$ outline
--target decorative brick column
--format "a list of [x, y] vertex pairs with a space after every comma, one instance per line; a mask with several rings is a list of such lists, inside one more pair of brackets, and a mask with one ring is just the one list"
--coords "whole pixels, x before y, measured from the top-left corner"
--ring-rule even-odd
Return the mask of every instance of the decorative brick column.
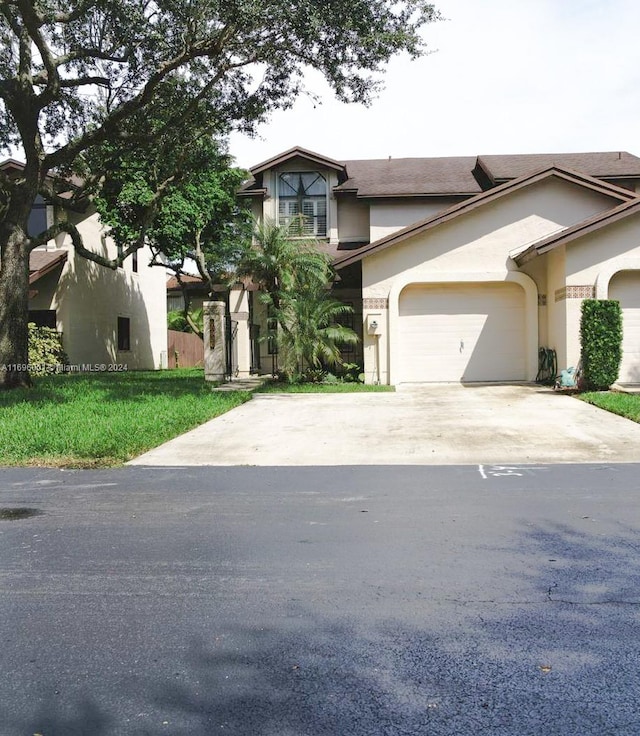
[[204, 364], [205, 380], [219, 382], [224, 380], [226, 371], [226, 344], [225, 315], [226, 307], [224, 302], [216, 301], [217, 302], [205, 301], [203, 305], [204, 327]]

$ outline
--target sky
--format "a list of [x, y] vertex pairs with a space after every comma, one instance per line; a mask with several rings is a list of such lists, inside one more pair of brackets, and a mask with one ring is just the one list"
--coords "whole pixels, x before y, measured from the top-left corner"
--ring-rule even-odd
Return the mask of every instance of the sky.
[[309, 75], [308, 86], [322, 96], [322, 104], [316, 107], [309, 99], [301, 98], [292, 109], [275, 113], [253, 139], [237, 133], [230, 138], [230, 150], [238, 165], [248, 168], [296, 144], [340, 161], [346, 159], [623, 150], [640, 155], [640, 1], [631, 0], [433, 0], [446, 20], [427, 25], [422, 33], [432, 53], [412, 62], [406, 56], [391, 59], [383, 77], [385, 88], [370, 107], [338, 103], [321, 77]]

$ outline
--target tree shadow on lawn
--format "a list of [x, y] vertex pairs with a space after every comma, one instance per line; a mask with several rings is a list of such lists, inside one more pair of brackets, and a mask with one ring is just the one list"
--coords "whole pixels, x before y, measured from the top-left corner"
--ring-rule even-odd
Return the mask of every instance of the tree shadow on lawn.
[[[187, 648], [174, 660], [159, 663], [166, 673], [161, 677], [152, 670], [117, 677], [111, 672], [95, 680], [102, 687], [112, 687], [113, 699], [105, 695], [79, 696], [74, 717], [64, 716], [54, 698], [43, 704], [34, 718], [18, 719], [5, 712], [1, 717], [13, 726], [7, 736], [41, 733], [45, 736], [154, 736], [164, 732], [176, 736], [208, 736], [215, 733], [260, 736], [448, 736], [474, 734], [538, 736], [543, 733], [588, 736], [628, 736], [639, 733], [640, 649], [638, 610], [640, 603], [640, 568], [635, 528], [620, 528], [620, 534], [600, 537], [558, 525], [551, 527], [526, 527], [511, 552], [529, 560], [531, 573], [525, 576], [534, 595], [492, 596], [489, 590], [485, 599], [450, 601], [445, 590], [437, 601], [412, 600], [394, 616], [376, 617], [375, 601], [363, 602], [362, 611], [340, 611], [334, 616], [316, 614], [309, 604], [291, 604], [281, 618], [248, 625], [225, 623], [190, 637]], [[522, 583], [522, 576], [513, 572], [515, 588]]]
[[[36, 406], [43, 406], [74, 402], [88, 395], [95, 396], [102, 401], [146, 402], [162, 395], [169, 397], [180, 397], [186, 394], [212, 398], [211, 386], [205, 382], [204, 375], [174, 375], [169, 371], [130, 371], [119, 373], [75, 374], [51, 376], [36, 378], [34, 388], [0, 392], [0, 408], [7, 408], [24, 403]], [[217, 393], [213, 397], [220, 398]]]

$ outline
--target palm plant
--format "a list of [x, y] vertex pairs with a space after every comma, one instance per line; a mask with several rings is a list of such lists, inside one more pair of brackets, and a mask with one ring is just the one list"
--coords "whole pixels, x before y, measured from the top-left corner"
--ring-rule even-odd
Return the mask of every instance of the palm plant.
[[277, 337], [281, 369], [290, 378], [300, 378], [305, 368], [319, 368], [324, 365], [334, 366], [341, 364], [340, 345], [358, 342], [354, 331], [338, 323], [340, 315], [350, 312], [352, 308], [331, 297], [327, 290], [334, 278], [328, 255], [319, 250], [317, 241], [293, 238], [287, 228], [268, 222], [257, 226], [251, 251], [244, 261], [240, 270], [241, 274], [250, 276], [262, 289], [260, 297], [278, 323]]
[[358, 341], [356, 333], [351, 329], [339, 323], [340, 316], [352, 312], [352, 308], [332, 298], [324, 288], [307, 288], [295, 297], [287, 300], [283, 316], [288, 328], [282, 332], [279, 342], [282, 369], [291, 378], [297, 379], [304, 374], [305, 368], [318, 369], [326, 366], [333, 367], [340, 365], [342, 361], [340, 349], [341, 345], [354, 344]]
[[292, 239], [287, 228], [268, 221], [256, 226], [253, 245], [240, 267], [238, 275], [248, 275], [262, 288], [266, 303], [276, 312], [280, 310], [282, 300], [309, 284], [327, 284], [331, 278], [330, 262], [327, 255], [318, 250], [316, 240]]

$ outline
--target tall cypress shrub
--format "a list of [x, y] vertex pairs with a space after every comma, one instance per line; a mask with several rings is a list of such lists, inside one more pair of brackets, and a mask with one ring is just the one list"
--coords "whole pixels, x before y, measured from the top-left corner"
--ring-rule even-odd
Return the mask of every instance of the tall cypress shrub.
[[581, 343], [581, 360], [584, 384], [586, 388], [596, 390], [606, 390], [617, 380], [622, 353], [622, 315], [619, 301], [587, 299], [582, 302], [580, 331]]

